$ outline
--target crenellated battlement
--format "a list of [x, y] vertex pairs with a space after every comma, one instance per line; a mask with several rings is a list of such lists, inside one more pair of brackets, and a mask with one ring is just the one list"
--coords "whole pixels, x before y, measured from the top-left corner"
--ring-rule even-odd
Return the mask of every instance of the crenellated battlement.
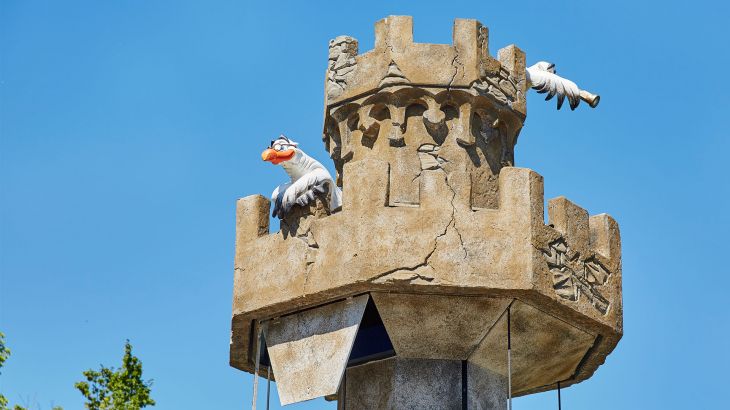
[[[548, 204], [549, 225], [544, 224], [542, 177], [531, 170], [511, 167], [503, 169], [499, 179], [499, 207], [495, 209], [473, 209], [470, 173], [426, 170], [421, 174], [419, 204], [411, 207], [389, 205], [389, 181], [392, 170], [388, 162], [367, 159], [346, 164], [342, 211], [332, 214], [300, 217], [297, 231], [269, 233], [268, 227], [269, 201], [259, 195], [238, 200], [232, 365], [249, 370], [248, 351], [251, 321], [279, 316], [368, 292], [514, 297], [568, 323], [575, 323], [584, 342], [570, 357], [539, 358], [547, 363], [553, 360], [559, 374], [549, 372], [536, 380], [530, 374], [531, 359], [527, 358], [514, 371], [516, 394], [526, 394], [558, 380], [568, 384], [589, 377], [617, 342], [622, 332], [620, 288], [620, 241], [617, 224], [607, 215], [588, 216], [586, 211], [563, 198], [552, 199]], [[601, 267], [603, 271], [591, 271], [588, 265]], [[606, 304], [595, 302], [600, 297]], [[574, 363], [566, 367], [564, 360]]]
[[455, 89], [469, 89], [482, 80], [489, 80], [502, 95], [499, 100], [524, 116], [525, 66], [524, 54], [513, 45], [499, 50], [497, 60], [489, 54], [489, 29], [476, 20], [468, 19], [455, 19], [453, 29], [453, 44], [414, 43], [413, 38], [413, 21], [411, 16], [390, 16], [375, 23], [375, 48], [360, 55], [357, 40], [348, 36], [340, 36], [330, 42], [330, 47], [327, 82], [326, 106], [333, 107], [383, 88], [398, 85], [406, 85]]

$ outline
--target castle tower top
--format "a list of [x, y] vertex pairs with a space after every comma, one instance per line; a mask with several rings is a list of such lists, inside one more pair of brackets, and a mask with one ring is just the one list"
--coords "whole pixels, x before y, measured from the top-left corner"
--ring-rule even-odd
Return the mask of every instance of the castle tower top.
[[471, 205], [476, 208], [497, 208], [497, 176], [502, 167], [514, 165], [514, 147], [525, 118], [525, 94], [527, 85], [525, 71], [525, 54], [513, 45], [499, 51], [498, 61], [488, 54], [488, 29], [476, 20], [455, 19], [452, 44], [413, 43], [413, 18], [406, 16], [390, 16], [375, 23], [375, 48], [363, 54], [358, 54], [358, 41], [352, 37], [340, 36], [330, 41], [328, 62], [323, 140], [336, 168], [338, 185], [343, 185], [344, 164], [370, 157], [391, 164], [390, 205], [414, 205], [419, 203], [419, 176], [423, 170], [442, 169], [449, 173], [456, 170], [468, 171], [472, 177]]
[[[363, 54], [358, 54], [358, 44], [356, 39], [346, 36], [340, 36], [330, 42], [326, 106], [333, 107], [363, 95], [373, 93], [380, 89], [401, 84], [454, 89], [467, 89], [474, 88], [484, 93], [490, 93], [524, 117], [526, 84], [525, 77], [525, 54], [514, 46], [505, 47], [498, 52], [498, 60], [490, 56], [488, 45], [489, 29], [475, 19], [455, 19], [453, 29], [453, 44], [413, 43], [413, 22], [411, 16], [389, 16], [375, 23], [375, 48]], [[390, 77], [395, 69], [401, 74], [400, 81], [382, 81]]]
[[554, 65], [544, 62], [525, 69], [525, 54], [513, 45], [500, 50], [496, 60], [488, 52], [488, 29], [475, 20], [456, 19], [452, 45], [413, 43], [412, 17], [390, 16], [375, 24], [375, 49], [358, 55], [358, 40], [342, 35], [329, 42], [323, 139], [337, 171], [337, 184], [343, 187], [341, 207], [331, 207], [325, 195], [302, 206], [297, 191], [305, 181], [309, 193], [318, 192], [318, 175], [284, 184], [284, 195], [273, 194], [276, 207], [288, 193], [297, 194], [297, 204], [282, 218], [279, 232], [269, 232], [270, 200], [256, 194], [238, 201], [230, 365], [257, 374], [262, 368], [276, 382], [282, 404], [337, 394], [341, 409], [419, 408], [502, 408], [508, 398], [567, 386], [589, 378], [614, 348], [623, 334], [621, 247], [618, 224], [607, 214], [594, 215], [563, 197], [548, 201], [545, 223], [543, 178], [535, 172], [514, 166], [514, 148], [525, 118], [525, 95], [528, 85], [577, 107], [578, 97], [593, 106], [599, 100], [554, 73]]

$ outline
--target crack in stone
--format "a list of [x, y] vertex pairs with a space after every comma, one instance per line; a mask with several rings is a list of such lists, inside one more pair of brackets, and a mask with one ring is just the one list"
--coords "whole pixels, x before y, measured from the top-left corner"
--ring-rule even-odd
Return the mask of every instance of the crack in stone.
[[452, 60], [451, 64], [454, 68], [454, 73], [447, 86], [447, 91], [450, 91], [451, 86], [458, 72], [458, 67], [455, 67], [454, 64], [456, 61], [458, 57], [458, 54], [456, 54]]
[[461, 247], [464, 252], [464, 256], [463, 259], [467, 259], [468, 255], [468, 252], [465, 246], [461, 233], [456, 225], [456, 220], [455, 216], [456, 208], [454, 201], [456, 197], [456, 192], [450, 184], [448, 180], [448, 176], [446, 173], [444, 176], [446, 185], [451, 191], [453, 195], [450, 202], [452, 208], [451, 221], [447, 227], [447, 232], [449, 226], [453, 226], [456, 233], [457, 233]]
[[391, 54], [391, 59], [392, 57], [393, 52], [394, 54], [393, 46], [390, 44], [389, 39], [387, 36], [385, 39], [385, 47], [389, 50]]
[[463, 67], [463, 63], [462, 62], [458, 60], [458, 54], [456, 54], [452, 60], [451, 65], [454, 69], [454, 72], [447, 86], [447, 92], [449, 92], [454, 81], [458, 73], [458, 67], [453, 64], [455, 63], [458, 65]]
[[[406, 280], [411, 281], [417, 279], [421, 279], [430, 282], [434, 280], [434, 278], [424, 276], [415, 272], [420, 268], [427, 266], [433, 268], [430, 264], [430, 259], [438, 248], [439, 240], [448, 234], [450, 227], [453, 227], [459, 239], [460, 244], [464, 254], [463, 259], [466, 260], [468, 256], [468, 250], [467, 250], [461, 233], [456, 225], [456, 207], [454, 203], [456, 196], [456, 192], [450, 184], [448, 180], [448, 176], [444, 171], [444, 180], [452, 195], [450, 199], [452, 210], [449, 222], [447, 223], [442, 232], [435, 237], [433, 247], [422, 262], [410, 267], [400, 267], [386, 271], [378, 275], [371, 279], [373, 282], [397, 272], [411, 272], [414, 276]], [[422, 174], [419, 172], [418, 177]]]
[[400, 267], [393, 269], [387, 271], [382, 273], [371, 279], [373, 282], [379, 279], [387, 276], [393, 273], [404, 271], [407, 272], [411, 272], [417, 276], [409, 280], [411, 280], [419, 278], [428, 281], [432, 281], [434, 278], [425, 277], [415, 272], [418, 269], [423, 267], [428, 266], [432, 268], [429, 264], [430, 259], [438, 247], [438, 242], [440, 238], [447, 234], [449, 225], [452, 223], [449, 221], [442, 233], [438, 234], [434, 240], [434, 244], [431, 250], [425, 258], [423, 262], [417, 264], [411, 267]]
[[[444, 229], [444, 231], [435, 238], [433, 250], [428, 254], [426, 258], [424, 264], [428, 265], [429, 260], [436, 250], [438, 246], [439, 239], [443, 237], [448, 233], [449, 227], [453, 224], [455, 215], [455, 210], [453, 206], [453, 202], [455, 195], [454, 190], [449, 187], [453, 194], [451, 199], [452, 209], [451, 219]], [[445, 179], [446, 180], [448, 179], [444, 173]], [[448, 186], [448, 181], [447, 184]]]
[[305, 255], [305, 265], [304, 282], [303, 287], [306, 291], [309, 277], [314, 264], [314, 260], [318, 251], [319, 247], [318, 243], [314, 237], [310, 225], [305, 232], [295, 235], [292, 237], [299, 239], [307, 245], [307, 249]]

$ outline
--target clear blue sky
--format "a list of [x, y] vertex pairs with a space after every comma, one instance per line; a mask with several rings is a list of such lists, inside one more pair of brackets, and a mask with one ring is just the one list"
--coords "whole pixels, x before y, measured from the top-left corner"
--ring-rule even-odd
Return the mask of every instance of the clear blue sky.
[[[0, 326], [13, 353], [0, 375], [0, 390], [14, 403], [29, 403], [47, 410], [53, 402], [69, 409], [82, 409], [82, 397], [73, 387], [85, 368], [119, 364], [125, 339], [130, 338], [149, 378], [154, 378], [153, 396], [160, 409], [241, 409], [250, 406], [252, 376], [228, 367], [233, 264], [235, 199], [246, 195], [269, 192], [286, 177], [282, 170], [261, 161], [260, 153], [272, 137], [285, 132], [315, 157], [330, 165], [321, 142], [323, 86], [328, 40], [344, 33], [359, 38], [361, 52], [373, 47], [373, 22], [392, 13], [414, 15], [416, 41], [449, 43], [453, 17], [476, 18], [489, 26], [492, 51], [514, 42], [527, 52], [528, 63], [544, 59], [556, 62], [559, 72], [603, 96], [598, 109], [557, 110], [532, 92], [528, 102], [529, 115], [516, 149], [516, 165], [534, 169], [545, 177], [546, 198], [565, 195], [594, 214], [608, 212], [619, 221], [622, 233], [625, 337], [593, 378], [564, 391], [564, 409], [715, 409], [726, 403], [730, 344], [728, 246], [730, 187], [727, 172], [730, 85], [728, 47], [730, 13], [726, 2], [555, 1], [261, 2], [227, 1], [0, 1]], [[554, 392], [516, 400], [514, 410], [555, 408]], [[321, 400], [290, 407], [300, 409], [335, 408]]]

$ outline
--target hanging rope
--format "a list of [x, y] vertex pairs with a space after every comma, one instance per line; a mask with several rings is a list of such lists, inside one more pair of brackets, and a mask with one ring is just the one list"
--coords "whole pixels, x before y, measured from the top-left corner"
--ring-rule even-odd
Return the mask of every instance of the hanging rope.
[[507, 310], [507, 359], [508, 381], [508, 410], [512, 410], [512, 400], [511, 377], [511, 303]]
[[558, 402], [558, 410], [561, 410], [561, 394], [560, 387], [560, 383], [558, 380], [557, 384], [557, 388]]

